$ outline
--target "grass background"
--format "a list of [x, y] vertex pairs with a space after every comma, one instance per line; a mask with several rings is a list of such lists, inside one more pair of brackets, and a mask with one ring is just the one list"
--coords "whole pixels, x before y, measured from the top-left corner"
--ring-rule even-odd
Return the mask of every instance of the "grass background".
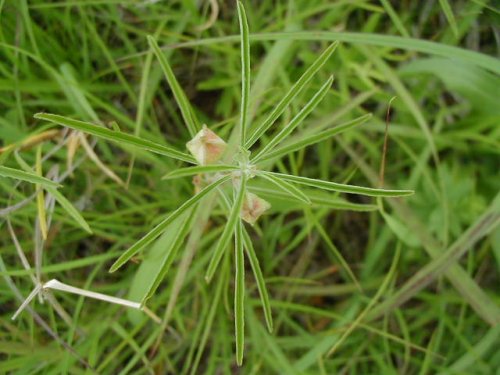
[[[498, 44], [499, 6], [495, 1], [273, 1], [245, 2], [250, 27], [252, 72], [251, 119], [260, 121], [331, 41], [342, 42], [305, 92], [279, 122], [285, 124], [332, 73], [336, 77], [332, 89], [295, 136], [299, 136], [373, 112], [373, 118], [361, 127], [291, 155], [276, 165], [276, 170], [310, 177], [377, 187], [387, 111], [392, 96], [385, 185], [417, 192], [410, 198], [384, 200], [385, 211], [361, 212], [317, 203], [309, 209], [273, 199], [271, 213], [260, 220], [252, 238], [268, 285], [275, 323], [274, 334], [267, 334], [255, 282], [247, 271], [246, 344], [244, 366], [237, 369], [234, 356], [232, 258], [229, 251], [218, 277], [207, 286], [202, 276], [224, 221], [223, 210], [216, 208], [200, 242], [185, 247], [148, 306], [168, 323], [168, 328], [124, 308], [57, 292], [55, 297], [72, 318], [69, 324], [60, 319], [49, 304], [36, 302], [13, 323], [9, 318], [33, 286], [18, 257], [7, 224], [8, 218], [31, 266], [36, 249], [43, 245], [42, 280], [55, 278], [72, 285], [139, 301], [169, 239], [168, 233], [133, 262], [111, 275], [106, 271], [114, 260], [169, 212], [193, 194], [190, 179], [163, 181], [159, 178], [181, 164], [163, 157], [88, 138], [100, 160], [125, 182], [134, 162], [128, 189], [108, 177], [79, 147], [75, 156], [76, 169], [60, 190], [80, 211], [93, 230], [92, 236], [84, 231], [56, 204], [47, 240], [42, 245], [36, 230], [37, 204], [34, 198], [21, 207], [11, 207], [34, 194], [34, 186], [0, 177], [0, 315], [0, 369], [6, 373], [110, 373], [381, 374], [493, 374], [500, 368], [499, 290], [500, 234], [493, 224], [484, 229], [484, 213], [498, 216], [500, 128]], [[18, 157], [11, 147], [0, 154], [0, 164], [19, 169], [19, 158], [35, 166], [36, 148], [21, 142], [49, 128], [46, 123], [33, 119], [33, 114], [43, 111], [88, 121], [117, 122], [123, 131], [183, 149], [190, 138], [160, 67], [148, 49], [146, 35], [155, 34], [200, 119], [225, 138], [238, 120], [241, 76], [236, 8], [232, 1], [220, 2], [214, 23], [210, 1], [49, 1], [0, 0], [0, 140], [4, 146], [16, 144]], [[57, 148], [61, 133], [40, 143], [43, 155], [55, 150], [41, 165], [45, 174], [57, 165], [62, 174], [67, 166], [68, 148]], [[337, 247], [361, 282], [360, 292], [331, 251]], [[347, 194], [338, 201], [371, 204], [376, 201]], [[385, 279], [388, 288], [379, 290]]]

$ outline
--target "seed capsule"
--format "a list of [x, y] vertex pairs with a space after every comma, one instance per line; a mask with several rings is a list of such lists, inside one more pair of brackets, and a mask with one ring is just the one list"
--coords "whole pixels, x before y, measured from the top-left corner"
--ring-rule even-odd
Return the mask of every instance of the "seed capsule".
[[204, 165], [211, 164], [217, 161], [222, 157], [227, 145], [225, 141], [218, 136], [205, 125], [203, 125], [202, 129], [197, 133], [193, 139], [189, 141], [186, 145], [188, 149], [200, 165]]
[[271, 207], [270, 203], [254, 194], [247, 191], [240, 215], [243, 220], [252, 225], [258, 220], [261, 215]]

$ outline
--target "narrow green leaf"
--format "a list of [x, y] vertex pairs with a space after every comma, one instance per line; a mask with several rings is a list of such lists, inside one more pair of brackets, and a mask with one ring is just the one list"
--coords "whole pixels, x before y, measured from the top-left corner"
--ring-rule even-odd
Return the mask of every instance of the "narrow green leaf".
[[330, 76], [329, 78], [322, 86], [318, 91], [300, 111], [283, 129], [262, 148], [252, 160], [252, 162], [256, 163], [282, 141], [304, 120], [306, 116], [310, 114], [325, 96], [330, 88], [333, 81], [333, 76]]
[[295, 83], [276, 106], [266, 119], [256, 128], [246, 143], [246, 147], [249, 148], [268, 130], [281, 115], [290, 104], [295, 97], [300, 94], [316, 73], [324, 64], [336, 49], [338, 43], [334, 42], [318, 57]]
[[[67, 198], [54, 187], [52, 186], [46, 186], [45, 188], [55, 199], [62, 207], [83, 229], [89, 233], [93, 233], [88, 224], [78, 211]], [[19, 165], [23, 168], [26, 173], [32, 173], [32, 169], [21, 156], [18, 152], [13, 153]]]
[[118, 269], [138, 252], [157, 238], [172, 222], [186, 211], [197, 203], [209, 193], [222, 184], [230, 179], [230, 176], [226, 176], [211, 184], [206, 187], [183, 204], [168, 216], [142, 238], [133, 245], [120, 256], [110, 268], [110, 272], [114, 272]]
[[[500, 225], [500, 193], [498, 193], [489, 208], [445, 251], [438, 256], [432, 259], [427, 265], [423, 267], [402, 285], [398, 288], [397, 292], [387, 299], [374, 310], [370, 314], [372, 318], [377, 317], [400, 306], [414, 296], [434, 280], [442, 275], [450, 268], [465, 254], [472, 249], [479, 240], [490, 233]], [[493, 320], [496, 324], [500, 323], [500, 316], [497, 308], [492, 312], [495, 317]]]
[[25, 171], [3, 166], [0, 166], [0, 176], [19, 180], [35, 184], [38, 184], [43, 187], [52, 187], [56, 188], [61, 186], [61, 185], [44, 177], [39, 176], [34, 173], [26, 172]]
[[234, 202], [229, 215], [228, 220], [221, 237], [215, 249], [207, 270], [205, 277], [206, 281], [210, 282], [221, 259], [226, 249], [235, 230], [239, 217], [245, 195], [247, 178], [246, 174], [242, 174], [240, 185], [235, 196]]
[[285, 180], [264, 171], [259, 173], [259, 176], [269, 181], [276, 186], [287, 193], [292, 197], [302, 202], [307, 204], [311, 204], [311, 200], [300, 190]]
[[179, 219], [183, 221], [180, 226], [181, 228], [180, 230], [176, 231], [173, 240], [170, 242], [165, 250], [166, 252], [164, 260], [162, 265], [158, 272], [146, 291], [145, 295], [141, 301], [141, 306], [150, 298], [151, 298], [168, 272], [171, 265], [175, 257], [185, 238], [191, 227], [195, 215], [192, 214], [192, 211], [188, 210], [184, 215], [185, 217]]
[[238, 366], [241, 366], [243, 361], [244, 347], [244, 311], [245, 289], [245, 273], [242, 226], [244, 226], [239, 218], [237, 221], [235, 235], [235, 292], [234, 307], [235, 329], [236, 355], [236, 359]]
[[[45, 198], [43, 190], [39, 189], [40, 185], [36, 185], [37, 187], [36, 200], [37, 204], [38, 218], [39, 226], [42, 237], [45, 241], [47, 239], [47, 235], [48, 229], [47, 224], [45, 204]], [[42, 149], [40, 144], [37, 148], [36, 156], [36, 160], [35, 171], [38, 176], [42, 177], [43, 173], [42, 168]]]
[[410, 247], [418, 247], [422, 245], [418, 238], [405, 224], [405, 223], [394, 217], [390, 215], [383, 210], [380, 210], [380, 212], [385, 221], [387, 225], [396, 236], [401, 241], [406, 245]]
[[374, 296], [363, 310], [353, 322], [348, 325], [348, 328], [336, 342], [328, 352], [326, 356], [331, 356], [340, 346], [349, 335], [359, 326], [361, 326], [363, 320], [382, 296], [385, 292], [391, 281], [396, 275], [397, 266], [400, 256], [401, 245], [398, 245], [390, 268], [382, 283]]
[[250, 88], [250, 54], [249, 29], [245, 9], [240, 0], [237, 3], [240, 32], [241, 42], [241, 70], [242, 78], [241, 97], [240, 120], [240, 145], [244, 147], [248, 119]]
[[260, 266], [259, 261], [256, 255], [251, 239], [243, 225], [242, 231], [245, 249], [256, 281], [259, 292], [260, 298], [262, 305], [267, 326], [269, 332], [273, 332], [273, 322], [271, 306], [266, 285]]
[[274, 150], [268, 153], [260, 159], [260, 162], [281, 157], [288, 154], [328, 139], [340, 133], [360, 125], [369, 120], [373, 116], [370, 114], [366, 114], [351, 121], [320, 132], [303, 138], [298, 141]]
[[90, 227], [83, 217], [67, 198], [56, 189], [52, 187], [46, 187], [47, 191], [51, 194], [60, 205], [83, 229], [89, 233], [93, 233]]
[[414, 195], [414, 190], [394, 190], [371, 188], [352, 185], [343, 184], [304, 177], [272, 172], [267, 172], [269, 173], [289, 181], [325, 190], [364, 195], [369, 196], [396, 197]]
[[409, 32], [406, 29], [403, 22], [396, 11], [394, 9], [389, 0], [380, 0], [381, 3], [385, 9], [387, 13], [391, 19], [394, 25], [401, 35], [409, 38], [410, 36]]
[[[409, 38], [392, 35], [360, 32], [332, 31], [318, 31], [313, 31], [272, 32], [268, 33], [255, 33], [250, 36], [251, 41], [299, 40], [316, 42], [321, 41], [345, 42], [355, 45], [371, 45], [383, 47], [399, 48], [406, 51], [413, 51], [467, 61], [477, 66], [482, 67], [498, 74], [500, 73], [500, 64], [497, 58], [481, 53], [466, 49], [426, 40], [414, 38]], [[220, 37], [204, 38], [195, 39], [175, 46], [179, 48], [202, 46], [225, 43], [235, 43], [240, 39], [237, 35]]]
[[[331, 193], [326, 191], [322, 191], [307, 189], [301, 190], [310, 200], [313, 205], [331, 208], [329, 209], [368, 212], [378, 210], [378, 206], [373, 204], [367, 204], [353, 203], [348, 201], [343, 198], [337, 196], [337, 193]], [[270, 201], [274, 210], [280, 211], [279, 207], [283, 205], [283, 210], [287, 212], [295, 210], [303, 210], [304, 205], [292, 198], [286, 193], [280, 190], [268, 187], [268, 184], [253, 184], [249, 189], [249, 190]], [[292, 203], [298, 203], [295, 205]]]
[[448, 1], [449, 0], [439, 0], [440, 5], [451, 28], [454, 35], [456, 39], [459, 35], [457, 24], [456, 20], [451, 7]]
[[238, 167], [230, 165], [221, 164], [219, 165], [210, 165], [198, 166], [182, 168], [177, 169], [169, 173], [161, 178], [165, 180], [178, 178], [183, 177], [190, 176], [203, 173], [228, 172], [234, 171], [239, 169]]
[[176, 78], [167, 60], [153, 36], [148, 35], [147, 38], [149, 44], [160, 63], [162, 69], [174, 95], [176, 101], [181, 111], [182, 116], [185, 122], [191, 136], [192, 138], [199, 130], [199, 125], [193, 110], [184, 92]]
[[362, 292], [362, 288], [354, 273], [347, 262], [344, 258], [341, 253], [335, 245], [318, 220], [315, 215], [311, 214], [309, 216], [321, 237], [328, 248], [334, 256], [339, 262], [342, 268], [353, 282], [359, 291]]
[[42, 113], [37, 113], [33, 117], [84, 132], [119, 144], [123, 144], [154, 152], [159, 154], [168, 156], [175, 159], [191, 163], [196, 164], [194, 158], [189, 155], [175, 149], [171, 147], [128, 134], [109, 129], [87, 122], [76, 120], [59, 115]]

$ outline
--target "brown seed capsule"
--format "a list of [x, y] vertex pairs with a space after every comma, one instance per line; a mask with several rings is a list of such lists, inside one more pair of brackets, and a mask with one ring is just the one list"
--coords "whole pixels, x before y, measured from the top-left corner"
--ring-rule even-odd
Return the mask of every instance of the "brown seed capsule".
[[189, 141], [186, 145], [188, 149], [200, 165], [205, 165], [213, 163], [220, 160], [227, 146], [226, 142], [218, 136], [205, 125], [203, 125], [202, 129], [197, 133], [193, 139]]
[[271, 204], [263, 199], [252, 193], [247, 192], [245, 198], [240, 215], [243, 220], [252, 225], [258, 220], [261, 215], [271, 207]]

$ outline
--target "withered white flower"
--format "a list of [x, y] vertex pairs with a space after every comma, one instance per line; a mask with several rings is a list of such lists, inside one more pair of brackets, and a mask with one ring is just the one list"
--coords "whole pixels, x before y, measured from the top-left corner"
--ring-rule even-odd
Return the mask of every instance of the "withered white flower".
[[270, 203], [254, 194], [249, 192], [247, 192], [244, 200], [240, 215], [243, 220], [252, 225], [258, 220], [261, 215], [271, 207]]
[[219, 160], [222, 156], [227, 146], [226, 142], [222, 139], [205, 125], [203, 125], [202, 129], [186, 144], [187, 148], [199, 164], [200, 165], [204, 165], [211, 164]]

